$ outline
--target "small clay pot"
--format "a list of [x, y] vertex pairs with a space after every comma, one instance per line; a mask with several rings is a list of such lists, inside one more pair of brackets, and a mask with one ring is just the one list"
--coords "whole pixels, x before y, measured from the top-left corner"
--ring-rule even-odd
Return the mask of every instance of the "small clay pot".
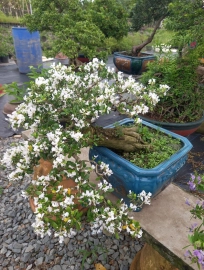
[[[34, 171], [33, 180], [37, 180], [37, 178], [41, 176], [45, 176], [49, 174], [53, 167], [52, 161], [41, 159], [39, 161], [39, 165], [35, 167], [34, 166]], [[65, 189], [71, 188], [71, 194], [74, 195], [77, 193], [78, 193], [78, 191], [75, 187], [78, 185], [74, 182], [74, 180], [64, 177], [60, 184]], [[85, 214], [88, 210], [88, 208], [87, 207], [83, 207], [79, 202], [78, 199], [74, 199], [74, 203], [75, 203], [77, 209], [81, 212]], [[32, 198], [33, 197], [29, 198], [29, 203], [32, 211], [35, 212], [36, 206], [34, 203], [34, 199]], [[56, 220], [56, 218], [54, 215], [51, 219]]]
[[3, 109], [3, 113], [7, 115], [8, 114], [12, 114], [21, 103], [21, 102], [17, 103], [7, 103], [5, 104]]

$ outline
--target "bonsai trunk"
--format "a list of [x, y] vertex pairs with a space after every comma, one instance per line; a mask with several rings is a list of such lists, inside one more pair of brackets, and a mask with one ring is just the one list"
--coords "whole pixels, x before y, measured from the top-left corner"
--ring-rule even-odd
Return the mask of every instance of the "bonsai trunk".
[[88, 130], [91, 131], [92, 136], [96, 136], [100, 138], [99, 139], [97, 143], [97, 146], [102, 146], [115, 149], [117, 150], [121, 150], [125, 152], [134, 152], [138, 150], [139, 149], [145, 149], [150, 148], [150, 145], [143, 141], [143, 140], [138, 132], [138, 128], [137, 126], [129, 127], [125, 127], [119, 126], [121, 127], [112, 128], [108, 129], [104, 129], [100, 127], [90, 127], [92, 128]]
[[132, 47], [132, 55], [135, 56], [139, 56], [140, 52], [147, 44], [151, 43], [156, 33], [156, 32], [160, 25], [162, 20], [167, 16], [162, 16], [156, 23], [154, 29], [152, 33], [148, 38], [148, 39], [139, 45], [135, 46]]

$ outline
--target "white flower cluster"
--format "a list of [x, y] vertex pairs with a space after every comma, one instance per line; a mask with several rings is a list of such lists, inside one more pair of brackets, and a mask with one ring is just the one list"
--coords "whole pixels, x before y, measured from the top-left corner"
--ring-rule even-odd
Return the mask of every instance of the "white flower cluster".
[[106, 179], [102, 179], [102, 182], [98, 183], [98, 188], [104, 192], [107, 192], [108, 190], [112, 189], [112, 185], [108, 182], [107, 183]]
[[138, 196], [143, 203], [146, 204], [150, 205], [151, 201], [150, 203], [150, 199], [152, 195], [149, 191], [149, 193], [147, 193], [144, 191], [142, 191]]
[[29, 168], [30, 164], [30, 158], [29, 154], [30, 150], [29, 149], [29, 145], [27, 141], [23, 141], [25, 142], [22, 142], [17, 145], [7, 149], [7, 151], [5, 152], [1, 161], [2, 165], [6, 166], [8, 168], [13, 170], [8, 176], [9, 180], [13, 181], [14, 180], [22, 180], [26, 170]]
[[[116, 73], [111, 69], [106, 67], [105, 63], [94, 58], [93, 61], [79, 68], [79, 72], [75, 72], [71, 67], [53, 64], [49, 70], [45, 72], [45, 76], [40, 75], [31, 86], [23, 102], [9, 118], [12, 128], [16, 129], [20, 128], [31, 129], [33, 135], [31, 140], [23, 142], [7, 150], [2, 159], [2, 164], [14, 170], [9, 176], [9, 180], [20, 180], [37, 165], [39, 165], [39, 160], [46, 159], [52, 162], [51, 171], [44, 175], [36, 177], [32, 182], [32, 189], [27, 193], [23, 193], [23, 197], [34, 196], [36, 219], [33, 225], [36, 232], [42, 236], [46, 233], [51, 234], [50, 226], [55, 216], [55, 236], [59, 236], [60, 242], [66, 237], [72, 237], [76, 234], [75, 229], [81, 225], [80, 221], [81, 215], [77, 207], [79, 204], [91, 209], [90, 215], [93, 219], [93, 232], [105, 229], [112, 233], [125, 229], [134, 236], [141, 237], [141, 232], [136, 223], [128, 217], [128, 210], [137, 210], [137, 205], [131, 203], [129, 207], [121, 201], [118, 208], [107, 203], [105, 194], [112, 191], [112, 185], [106, 180], [113, 173], [108, 164], [101, 162], [96, 166], [89, 167], [86, 161], [79, 159], [81, 148], [97, 144], [99, 136], [91, 134], [91, 125], [100, 115], [107, 114], [116, 107], [119, 112], [135, 117], [140, 113], [144, 114], [148, 112], [150, 107], [156, 104], [159, 100], [159, 94], [165, 95], [169, 88], [166, 84], [156, 88], [153, 78], [147, 87], [135, 81], [133, 77], [124, 78], [121, 72]], [[98, 168], [102, 182], [98, 184], [98, 188], [94, 188], [89, 181], [90, 172]], [[76, 186], [69, 189], [63, 188], [61, 183], [65, 178], [74, 180]], [[150, 194], [142, 193], [138, 196], [141, 204], [150, 202]], [[137, 118], [137, 123], [141, 120]]]
[[114, 173], [112, 171], [109, 167], [109, 164], [103, 163], [105, 162], [100, 162], [100, 168], [103, 172], [104, 176], [105, 175], [109, 176]]

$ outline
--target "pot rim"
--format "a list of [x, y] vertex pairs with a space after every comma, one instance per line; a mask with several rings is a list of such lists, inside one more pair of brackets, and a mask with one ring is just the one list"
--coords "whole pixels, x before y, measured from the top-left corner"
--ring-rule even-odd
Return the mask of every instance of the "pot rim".
[[118, 56], [132, 59], [139, 59], [137, 58], [142, 59], [148, 57], [156, 58], [155, 54], [146, 52], [142, 52], [142, 54], [145, 56], [134, 56], [123, 54], [124, 53], [128, 51], [122, 51], [120, 52], [114, 52], [114, 56]]
[[168, 126], [173, 127], [186, 127], [191, 126], [191, 127], [195, 125], [195, 126], [201, 124], [204, 120], [204, 113], [203, 111], [203, 116], [199, 119], [195, 121], [191, 122], [181, 123], [175, 123], [165, 122], [154, 120], [153, 120], [150, 118], [144, 116], [140, 116], [140, 114], [138, 117], [143, 120], [149, 122], [147, 121], [152, 121], [150, 122], [156, 125]]

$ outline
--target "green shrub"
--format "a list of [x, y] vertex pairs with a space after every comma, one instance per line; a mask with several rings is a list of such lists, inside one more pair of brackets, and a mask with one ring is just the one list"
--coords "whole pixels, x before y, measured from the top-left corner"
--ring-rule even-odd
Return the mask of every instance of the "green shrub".
[[14, 55], [14, 49], [13, 40], [11, 32], [11, 28], [4, 27], [0, 27], [0, 56], [3, 56]]

